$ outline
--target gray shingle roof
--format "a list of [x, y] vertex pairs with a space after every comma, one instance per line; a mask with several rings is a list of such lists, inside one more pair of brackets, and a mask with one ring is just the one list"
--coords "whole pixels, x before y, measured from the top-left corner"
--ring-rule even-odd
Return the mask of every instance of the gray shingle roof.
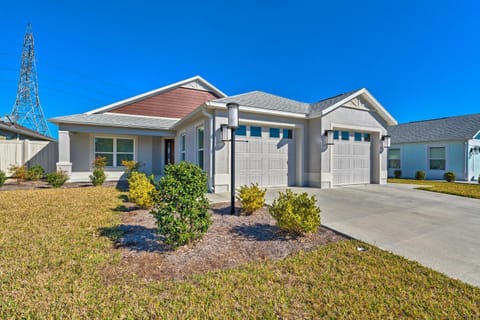
[[219, 99], [213, 100], [214, 102], [218, 102], [225, 103], [234, 102], [238, 103], [242, 106], [246, 106], [260, 108], [269, 110], [289, 112], [303, 114], [309, 114], [309, 104], [285, 98], [271, 94], [259, 91], [253, 91], [246, 93], [242, 94]]
[[74, 114], [76, 115], [63, 116], [49, 119], [50, 122], [57, 123], [79, 124], [86, 125], [106, 126], [113, 127], [123, 127], [145, 129], [163, 129], [168, 130], [179, 120], [175, 119], [156, 118], [150, 117], [131, 116], [108, 114]]
[[401, 143], [424, 142], [472, 139], [480, 130], [480, 114], [471, 114], [473, 115], [468, 115], [421, 121], [407, 123], [389, 127], [388, 131], [391, 136], [392, 143]]
[[317, 102], [311, 104], [311, 114], [313, 115], [319, 113], [324, 110], [351, 95], [360, 90], [359, 88], [358, 90], [354, 90], [346, 93], [340, 94], [336, 96], [324, 99]]

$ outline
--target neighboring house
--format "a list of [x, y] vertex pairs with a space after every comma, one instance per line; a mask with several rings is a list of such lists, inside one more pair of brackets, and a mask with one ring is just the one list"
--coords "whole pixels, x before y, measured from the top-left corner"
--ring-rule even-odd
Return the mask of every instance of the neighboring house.
[[[58, 169], [69, 173], [73, 181], [87, 180], [95, 156], [106, 156], [108, 161], [106, 172], [109, 179], [123, 178], [122, 159], [133, 159], [144, 163], [143, 170], [160, 176], [166, 164], [184, 160], [196, 163], [209, 174], [209, 187], [212, 192], [228, 191], [230, 187], [230, 143], [222, 141], [222, 127], [227, 123], [226, 106], [227, 102], [237, 102], [240, 106], [240, 126], [236, 132], [236, 186], [256, 182], [263, 186], [312, 186], [326, 188], [343, 185], [354, 184], [385, 183], [387, 176], [387, 154], [382, 145], [382, 139], [387, 133], [387, 128], [397, 122], [365, 88], [309, 104], [257, 91], [229, 97], [198, 76], [82, 114], [59, 117], [49, 120], [59, 125], [59, 158]], [[329, 144], [328, 135], [333, 143]]]
[[427, 179], [442, 179], [445, 172], [454, 172], [458, 180], [472, 181], [477, 180], [480, 174], [480, 114], [467, 115], [407, 123], [388, 128], [391, 136], [391, 147], [389, 151], [389, 175], [393, 176], [395, 170], [401, 170], [403, 178], [414, 178], [417, 170], [425, 170]]
[[52, 138], [41, 134], [24, 126], [8, 121], [0, 120], [0, 170], [9, 173], [9, 168], [13, 165], [25, 165], [29, 167], [33, 165], [41, 165], [46, 171], [55, 171], [55, 163], [58, 159], [58, 151], [56, 141]]

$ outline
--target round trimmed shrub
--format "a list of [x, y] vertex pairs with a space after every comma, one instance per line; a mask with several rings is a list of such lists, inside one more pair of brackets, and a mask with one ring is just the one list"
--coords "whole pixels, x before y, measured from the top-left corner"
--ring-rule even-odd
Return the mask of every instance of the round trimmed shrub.
[[394, 178], [396, 179], [400, 179], [402, 174], [402, 171], [400, 170], [394, 170]]
[[155, 188], [150, 181], [146, 174], [141, 172], [133, 171], [128, 179], [129, 187], [129, 194], [128, 196], [129, 200], [135, 203], [139, 206], [143, 208], [148, 208], [153, 206], [153, 201], [152, 197], [155, 190]]
[[416, 172], [415, 177], [416, 180], [425, 180], [426, 176], [426, 175], [425, 171], [420, 170]]
[[317, 231], [320, 224], [320, 214], [321, 210], [316, 206], [316, 200], [314, 194], [309, 198], [307, 193], [298, 194], [294, 193], [288, 188], [285, 193], [280, 192], [278, 199], [274, 200], [272, 204], [269, 208], [269, 212], [276, 221], [279, 227], [284, 230], [295, 234], [296, 235], [303, 235], [306, 233]]
[[445, 173], [444, 174], [444, 179], [448, 182], [453, 182], [456, 180], [456, 176], [455, 173], [451, 172], [447, 172]]
[[200, 167], [188, 162], [183, 161], [178, 164], [170, 164], [165, 167], [165, 174], [160, 180], [157, 185], [158, 189], [154, 199], [154, 208], [152, 212], [157, 221], [157, 226], [159, 234], [163, 236], [165, 243], [169, 245], [174, 249], [191, 242], [202, 237], [212, 223], [210, 213], [207, 211], [210, 205], [206, 196], [207, 190], [207, 175]]
[[35, 165], [31, 167], [30, 167], [27, 172], [27, 178], [30, 180], [36, 181], [41, 179], [44, 177], [45, 173], [45, 171], [41, 165]]
[[253, 183], [249, 186], [245, 185], [240, 187], [238, 192], [237, 199], [240, 200], [242, 207], [242, 213], [246, 215], [250, 215], [257, 210], [263, 207], [265, 203], [265, 199], [266, 189], [261, 189], [256, 182], [256, 184]]
[[47, 183], [51, 185], [52, 187], [57, 188], [58, 188], [65, 184], [65, 182], [69, 179], [68, 174], [62, 171], [57, 171], [59, 172], [54, 172], [47, 174]]

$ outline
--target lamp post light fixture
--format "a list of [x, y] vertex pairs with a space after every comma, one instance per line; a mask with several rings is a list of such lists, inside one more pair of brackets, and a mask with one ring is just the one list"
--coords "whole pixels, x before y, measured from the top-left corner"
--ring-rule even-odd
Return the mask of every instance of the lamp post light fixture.
[[388, 148], [391, 146], [391, 136], [389, 135], [383, 135], [382, 138], [382, 144], [383, 148], [387, 149]]
[[231, 102], [226, 104], [228, 115], [228, 127], [231, 131], [231, 209], [230, 213], [235, 215], [235, 131], [238, 127], [239, 123], [239, 104], [237, 103]]
[[327, 145], [334, 145], [334, 130], [325, 130], [325, 135], [327, 139]]

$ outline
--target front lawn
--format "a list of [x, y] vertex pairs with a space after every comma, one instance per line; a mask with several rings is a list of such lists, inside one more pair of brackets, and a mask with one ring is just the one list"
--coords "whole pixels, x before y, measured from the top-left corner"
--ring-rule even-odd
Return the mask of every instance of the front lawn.
[[[480, 317], [480, 289], [449, 278], [441, 274], [389, 253], [353, 240], [335, 242], [308, 253], [300, 253], [283, 260], [274, 261], [266, 260], [238, 267], [191, 277], [181, 281], [177, 280], [147, 281], [119, 267], [122, 261], [121, 251], [114, 248], [110, 239], [100, 232], [119, 224], [119, 211], [112, 210], [122, 205], [121, 193], [111, 188], [92, 188], [0, 191], [0, 318], [80, 318], [84, 319], [141, 318], [181, 319], [188, 318], [264, 318], [268, 319], [287, 318], [345, 318], [364, 319], [405, 318], [452, 318], [471, 319]], [[358, 246], [365, 246], [368, 251], [357, 251]]]
[[480, 184], [473, 184], [449, 182], [437, 181], [424, 180], [402, 179], [388, 179], [388, 183], [396, 183], [411, 184], [422, 185], [416, 189], [449, 194], [461, 196], [480, 199]]

